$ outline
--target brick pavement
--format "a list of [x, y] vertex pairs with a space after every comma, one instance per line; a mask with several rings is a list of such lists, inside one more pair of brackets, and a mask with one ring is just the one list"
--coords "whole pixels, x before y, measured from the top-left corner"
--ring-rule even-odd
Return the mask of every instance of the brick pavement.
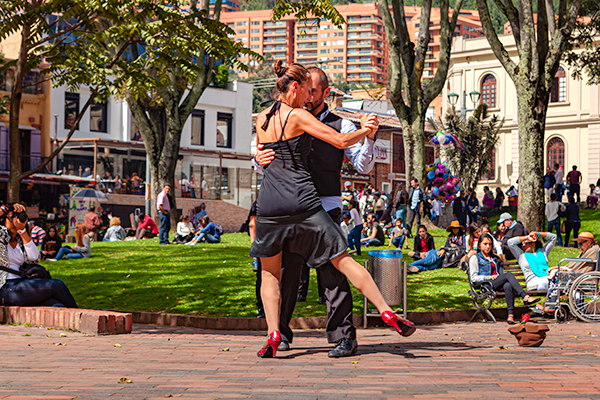
[[[279, 353], [280, 358], [261, 360], [254, 355], [264, 341], [264, 333], [237, 331], [212, 331], [190, 328], [134, 325], [132, 335], [93, 337], [75, 333], [20, 326], [0, 326], [2, 372], [0, 376], [0, 399], [144, 399], [176, 397], [192, 399], [243, 398], [312, 399], [360, 398], [365, 399], [460, 399], [473, 398], [510, 399], [600, 399], [600, 324], [573, 323], [552, 326], [543, 347], [526, 349], [516, 346], [516, 340], [508, 333], [506, 324], [461, 323], [421, 327], [411, 338], [402, 338], [389, 329], [358, 329], [359, 351], [355, 358], [328, 359], [323, 330], [299, 330], [291, 352]], [[132, 383], [117, 383], [123, 377], [131, 379]]]

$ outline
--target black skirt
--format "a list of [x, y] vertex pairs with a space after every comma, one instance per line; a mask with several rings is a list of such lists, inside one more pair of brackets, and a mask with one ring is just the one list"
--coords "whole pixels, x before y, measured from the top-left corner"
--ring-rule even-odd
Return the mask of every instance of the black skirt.
[[292, 216], [268, 217], [257, 216], [256, 229], [256, 236], [250, 251], [250, 256], [257, 257], [272, 257], [281, 252], [285, 243], [291, 253], [299, 254], [310, 267], [316, 268], [341, 255], [347, 250], [348, 244], [347, 238], [341, 229], [321, 207], [315, 210]]

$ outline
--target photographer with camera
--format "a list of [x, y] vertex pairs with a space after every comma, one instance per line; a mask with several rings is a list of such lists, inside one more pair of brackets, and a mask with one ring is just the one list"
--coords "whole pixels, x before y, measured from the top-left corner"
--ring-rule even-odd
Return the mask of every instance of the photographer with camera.
[[60, 280], [54, 279], [34, 278], [30, 279], [22, 275], [22, 268], [27, 264], [37, 264], [40, 259], [40, 252], [32, 241], [27, 228], [27, 222], [28, 218], [24, 206], [17, 204], [12, 205], [0, 205], [0, 219], [3, 223], [0, 227], [0, 266], [16, 271], [14, 274], [0, 269], [0, 304], [10, 306], [49, 306], [77, 308], [77, 304], [65, 284]]

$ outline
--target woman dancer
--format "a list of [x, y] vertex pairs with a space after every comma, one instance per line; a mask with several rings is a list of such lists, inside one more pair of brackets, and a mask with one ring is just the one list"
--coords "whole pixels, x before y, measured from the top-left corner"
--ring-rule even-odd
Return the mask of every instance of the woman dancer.
[[348, 278], [379, 310], [384, 321], [406, 337], [416, 330], [413, 324], [396, 316], [386, 303], [368, 271], [355, 262], [347, 253], [347, 239], [338, 225], [334, 223], [322, 207], [307, 167], [307, 157], [311, 147], [311, 135], [342, 149], [357, 142], [379, 126], [375, 115], [363, 116], [361, 120], [362, 128], [352, 133], [342, 134], [320, 122], [311, 114], [302, 108], [310, 98], [312, 86], [311, 75], [303, 66], [294, 63], [284, 68], [279, 60], [274, 69], [278, 77], [277, 88], [280, 94], [278, 99], [272, 107], [259, 114], [257, 118], [257, 142], [263, 143], [266, 149], [275, 149], [275, 158], [265, 169], [265, 175], [257, 201], [256, 237], [249, 255], [261, 258], [262, 270], [262, 283], [261, 292], [269, 335], [267, 342], [257, 355], [264, 358], [274, 357], [282, 338], [278, 330], [281, 298], [279, 284], [281, 273], [281, 252], [284, 245], [293, 253], [301, 254], [309, 266], [317, 267], [331, 260], [334, 266]]

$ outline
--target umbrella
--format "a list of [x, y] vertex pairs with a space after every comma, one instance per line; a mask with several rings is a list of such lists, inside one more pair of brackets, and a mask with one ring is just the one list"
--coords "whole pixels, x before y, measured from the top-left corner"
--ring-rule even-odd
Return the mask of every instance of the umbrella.
[[73, 194], [73, 199], [87, 200], [92, 201], [108, 201], [108, 199], [106, 195], [102, 192], [94, 189], [82, 189], [74, 195]]

